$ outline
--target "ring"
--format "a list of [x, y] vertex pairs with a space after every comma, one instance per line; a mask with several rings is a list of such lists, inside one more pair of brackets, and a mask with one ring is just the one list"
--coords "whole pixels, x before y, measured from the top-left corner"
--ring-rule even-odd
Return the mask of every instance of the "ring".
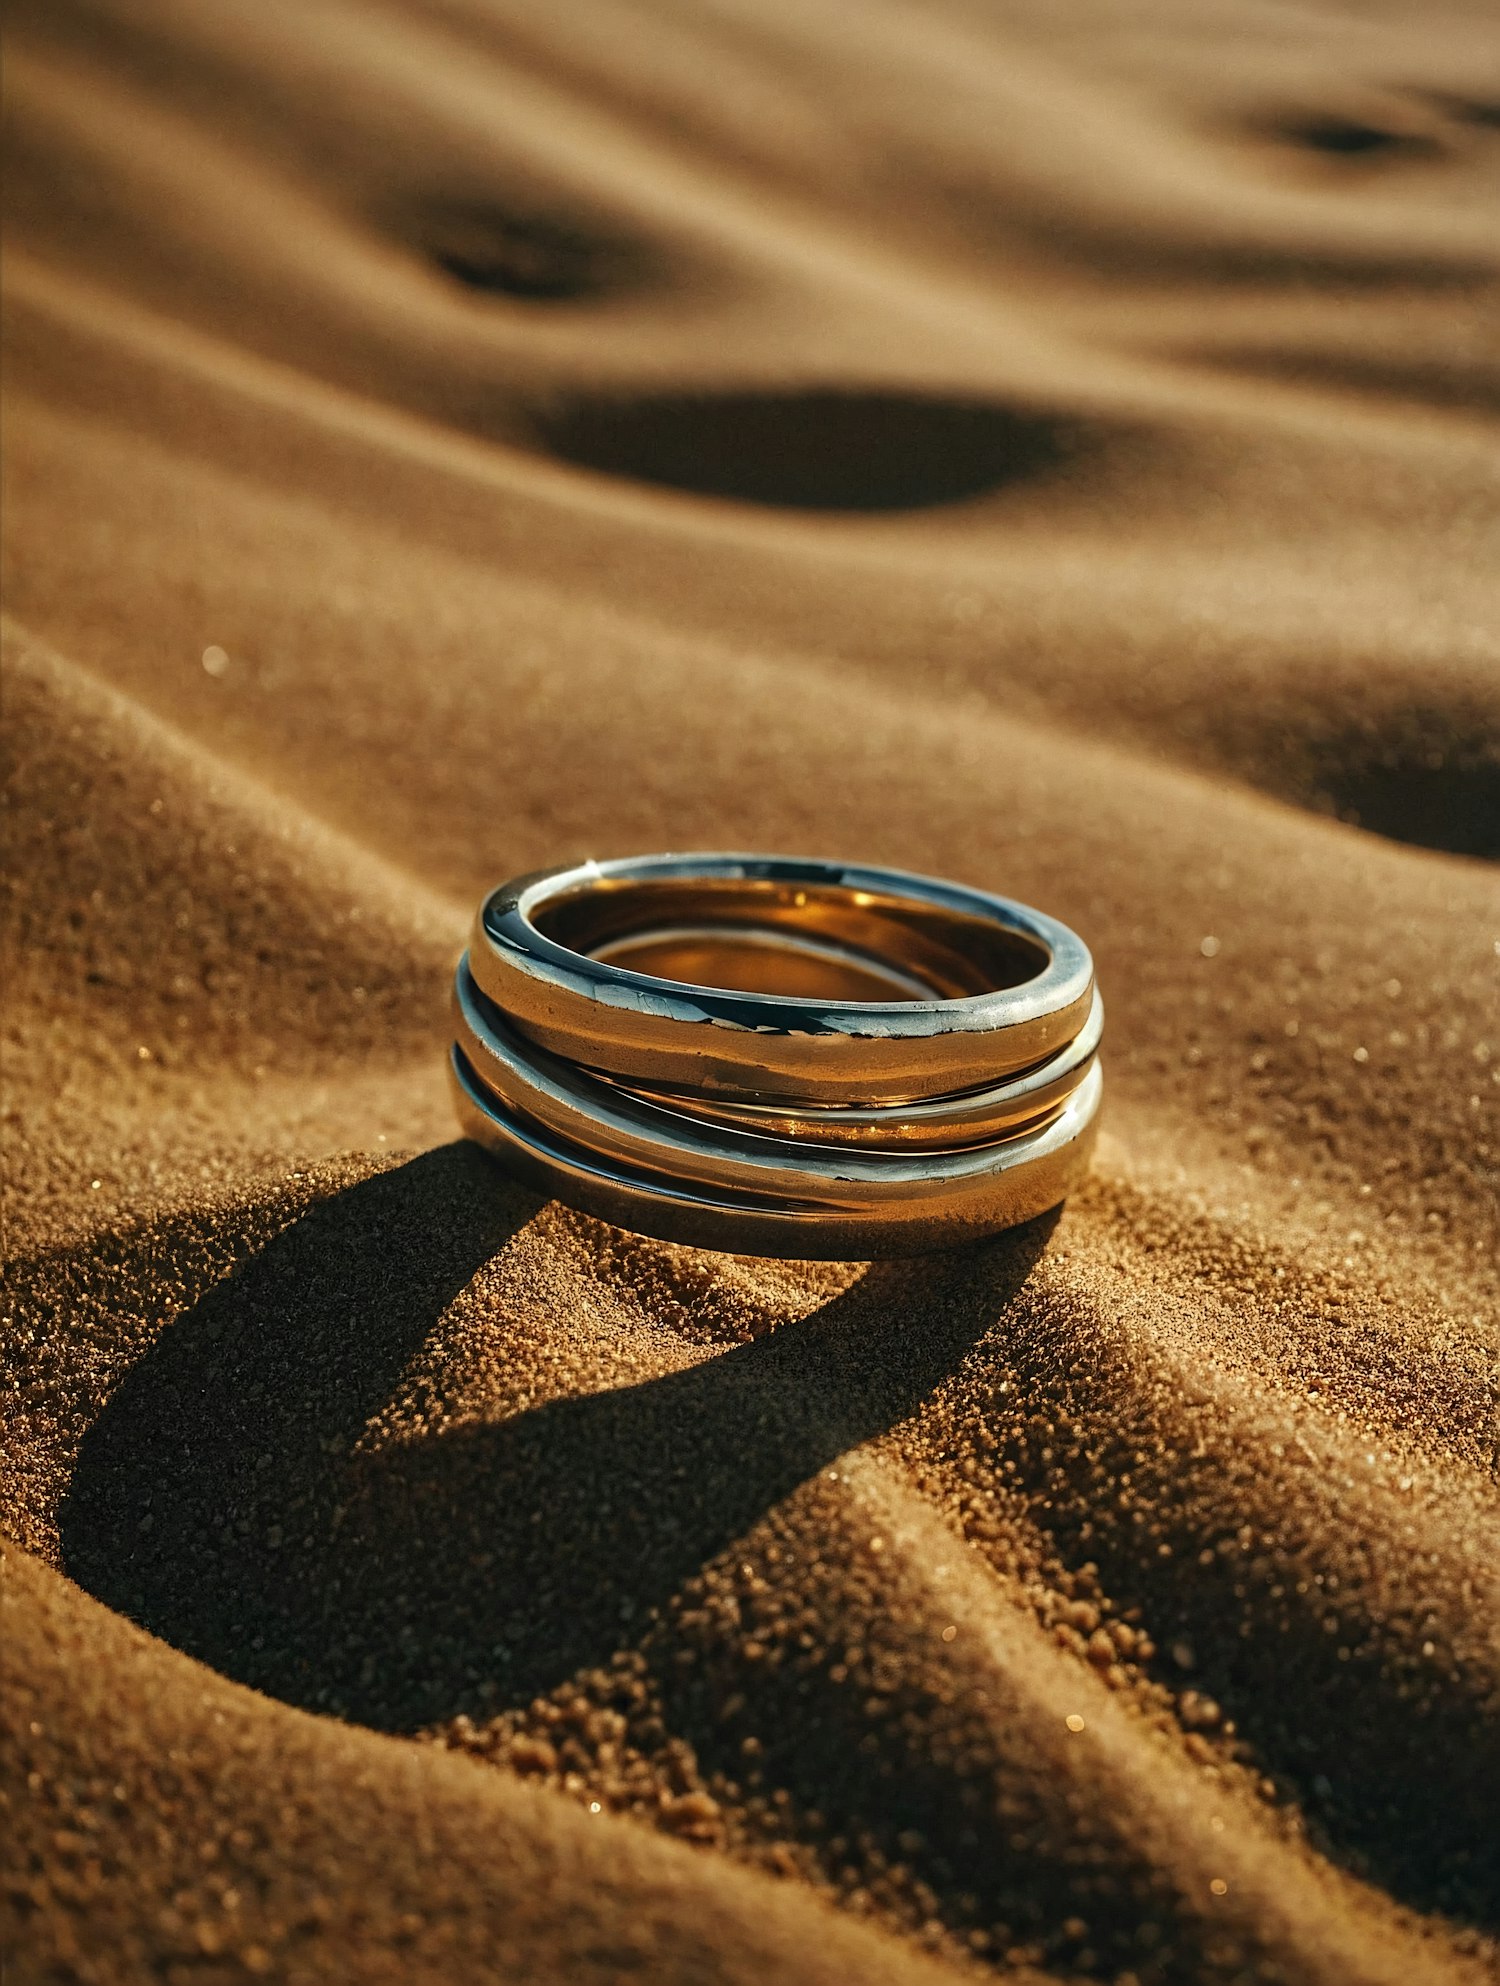
[[461, 1128], [527, 1183], [614, 1224], [697, 1246], [792, 1257], [868, 1258], [959, 1245], [1057, 1206], [1088, 1165], [1103, 1084], [1098, 1054], [1104, 1016], [1087, 947], [1064, 925], [1018, 903], [966, 887], [889, 869], [742, 855], [668, 855], [547, 870], [501, 886], [482, 903], [454, 984], [450, 1078]]
[[469, 953], [474, 981], [526, 1036], [561, 1057], [650, 1085], [806, 1103], [903, 1101], [985, 1085], [1063, 1048], [1085, 1023], [1092, 1000], [1093, 974], [1089, 951], [1067, 927], [1024, 906], [970, 888], [891, 870], [733, 855], [666, 855], [541, 872], [494, 890], [476, 916]]

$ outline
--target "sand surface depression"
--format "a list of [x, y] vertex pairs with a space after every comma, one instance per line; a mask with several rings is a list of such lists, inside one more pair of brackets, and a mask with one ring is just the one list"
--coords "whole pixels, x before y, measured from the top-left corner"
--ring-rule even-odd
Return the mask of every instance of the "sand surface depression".
[[[4, 1943], [13, 1980], [934, 1981], [1007, 1973], [1120, 1982], [1475, 1982], [1494, 1976], [1500, 1919], [1496, 1178], [1500, 1003], [1500, 653], [1496, 622], [1500, 43], [1489, 8], [947, 0], [409, 1], [19, 0], [10, 8], [4, 690], [9, 773], [6, 1100]], [[441, 1077], [448, 974], [481, 890], [543, 862], [697, 845], [840, 855], [949, 875], [1039, 904], [1088, 937], [1108, 1002], [1108, 1117], [1093, 1180], [1061, 1214], [966, 1254], [871, 1267], [731, 1259], [632, 1238], [514, 1188], [452, 1133]]]

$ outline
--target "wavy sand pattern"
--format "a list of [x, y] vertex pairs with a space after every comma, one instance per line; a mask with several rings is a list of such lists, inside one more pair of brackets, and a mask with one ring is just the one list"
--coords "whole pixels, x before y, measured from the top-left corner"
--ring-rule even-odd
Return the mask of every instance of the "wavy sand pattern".
[[[949, 0], [568, 0], [325, 1], [18, 0], [9, 13], [5, 695], [10, 772], [4, 1700], [8, 1978], [755, 1981], [1480, 1982], [1500, 1963], [1500, 1283], [1496, 1269], [1500, 958], [1500, 643], [1496, 640], [1500, 42], [1488, 9]], [[450, 1133], [440, 1069], [447, 972], [479, 890], [542, 861], [694, 844], [850, 854], [953, 875], [1037, 901], [1089, 936], [1109, 1002], [1109, 1117], [1094, 1180], [1061, 1215], [966, 1255], [874, 1267], [733, 1260], [634, 1239], [512, 1188]]]

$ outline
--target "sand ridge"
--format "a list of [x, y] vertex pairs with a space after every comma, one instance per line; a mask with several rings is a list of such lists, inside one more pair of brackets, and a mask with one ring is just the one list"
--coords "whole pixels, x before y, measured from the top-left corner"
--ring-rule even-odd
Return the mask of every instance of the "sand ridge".
[[[4, 700], [7, 756], [4, 1795], [14, 1840], [0, 1935], [17, 1978], [1050, 1979], [1480, 1981], [1497, 1967], [1497, 995], [1500, 982], [1493, 194], [1500, 171], [1494, 26], [1457, 4], [1413, 27], [1389, 11], [1081, 7], [583, 0], [557, 16], [497, 0], [279, 9], [21, 0], [8, 27]], [[891, 1265], [765, 1263], [667, 1247], [538, 1202], [453, 1138], [441, 1082], [446, 980], [479, 891], [539, 862], [695, 844], [843, 854], [959, 876], [1043, 904], [1089, 937], [1108, 1001], [1108, 1119], [1093, 1180], [1062, 1214], [964, 1255]]]

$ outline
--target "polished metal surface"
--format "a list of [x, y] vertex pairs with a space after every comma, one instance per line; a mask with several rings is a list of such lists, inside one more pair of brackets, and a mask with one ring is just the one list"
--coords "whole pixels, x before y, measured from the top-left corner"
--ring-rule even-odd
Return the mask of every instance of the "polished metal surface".
[[1071, 1043], [1039, 1064], [982, 1089], [900, 1103], [868, 1106], [807, 1105], [794, 1109], [757, 1102], [732, 1102], [690, 1093], [642, 1090], [634, 1093], [703, 1121], [813, 1144], [934, 1152], [995, 1141], [1061, 1108], [1094, 1064], [1103, 1032], [1104, 1006], [1096, 989], [1087, 1023]]
[[484, 1082], [508, 1105], [591, 1142], [563, 1114], [584, 1112], [615, 1125], [632, 1124], [659, 1138], [665, 1123], [680, 1118], [679, 1134], [712, 1143], [711, 1131], [749, 1142], [744, 1149], [825, 1147], [913, 1158], [996, 1142], [1055, 1114], [1082, 1083], [1095, 1060], [1103, 1022], [1102, 1003], [1096, 993], [1088, 1024], [1072, 1044], [1039, 1067], [984, 1090], [906, 1104], [862, 1107], [812, 1106], [796, 1111], [751, 1102], [735, 1103], [672, 1091], [635, 1089], [542, 1050], [519, 1034], [473, 981], [466, 954], [454, 980], [453, 1011], [458, 1043]]
[[[853, 865], [736, 855], [652, 856], [546, 872], [501, 887], [481, 906], [470, 941], [470, 965], [476, 982], [520, 1031], [554, 1053], [634, 1082], [736, 1098], [862, 1105], [930, 1097], [988, 1085], [1062, 1050], [1088, 1020], [1094, 976], [1088, 950], [1067, 927], [1023, 905], [936, 879]], [[892, 972], [925, 992], [893, 997]]]
[[1087, 950], [1067, 927], [1011, 901], [903, 872], [779, 858], [713, 855], [653, 857], [542, 873], [503, 887], [486, 900], [456, 977], [450, 1080], [462, 1128], [522, 1178], [578, 1207], [646, 1233], [739, 1252], [835, 1257], [921, 1252], [996, 1231], [1056, 1205], [1087, 1166], [1103, 1084], [1097, 1057], [1104, 1016]]
[[1103, 1080], [1097, 1064], [1067, 1109], [1031, 1139], [980, 1149], [963, 1177], [932, 1179], [919, 1166], [891, 1192], [866, 1201], [831, 1167], [827, 1190], [786, 1196], [770, 1174], [760, 1195], [635, 1170], [627, 1164], [576, 1148], [547, 1127], [512, 1115], [479, 1081], [457, 1045], [451, 1052], [450, 1078], [458, 1119], [464, 1132], [535, 1189], [627, 1229], [701, 1247], [798, 1259], [856, 1259], [922, 1253], [975, 1241], [1057, 1206], [1088, 1169]]

